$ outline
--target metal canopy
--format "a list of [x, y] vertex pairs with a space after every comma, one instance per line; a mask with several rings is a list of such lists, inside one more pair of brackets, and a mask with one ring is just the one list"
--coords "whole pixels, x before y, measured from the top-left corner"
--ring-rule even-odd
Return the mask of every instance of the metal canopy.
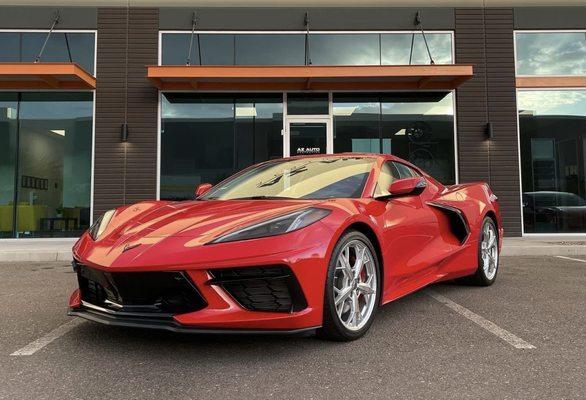
[[57, 63], [47, 62], [30, 63], [22, 62], [15, 62], [11, 63], [0, 63], [0, 89], [18, 90], [25, 89], [95, 89], [96, 85], [96, 79], [76, 63], [70, 62]]
[[451, 90], [473, 77], [473, 65], [436, 65], [358, 66], [317, 66], [313, 65], [297, 66], [149, 66], [147, 76], [159, 90], [370, 90]]

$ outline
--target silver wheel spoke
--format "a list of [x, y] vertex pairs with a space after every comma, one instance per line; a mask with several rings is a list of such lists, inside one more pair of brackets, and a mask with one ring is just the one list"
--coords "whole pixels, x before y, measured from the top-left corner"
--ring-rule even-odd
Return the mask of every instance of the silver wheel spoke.
[[335, 305], [337, 306], [341, 303], [345, 301], [352, 293], [352, 288], [350, 287], [346, 287], [340, 291], [340, 293], [336, 299], [335, 297]]
[[352, 313], [352, 321], [354, 326], [356, 326], [359, 324], [360, 310], [358, 299], [358, 295], [356, 291], [355, 291], [353, 292], [352, 293], [352, 309], [351, 307]]
[[373, 256], [366, 243], [359, 240], [352, 240], [346, 244], [340, 252], [336, 261], [333, 292], [334, 298], [334, 306], [339, 320], [348, 330], [360, 330], [370, 319], [376, 304], [377, 271]]
[[491, 229], [488, 244], [487, 246], [489, 249], [493, 247], [495, 243], [496, 239], [496, 236], [492, 230]]
[[342, 258], [339, 259], [339, 267], [337, 267], [338, 270], [342, 270], [347, 279], [351, 279], [353, 278], [353, 274], [352, 269], [348, 261], [342, 257]]
[[354, 278], [358, 278], [360, 275], [362, 271], [362, 269], [366, 261], [366, 246], [365, 246], [360, 249], [356, 249], [357, 253], [356, 258], [354, 270]]

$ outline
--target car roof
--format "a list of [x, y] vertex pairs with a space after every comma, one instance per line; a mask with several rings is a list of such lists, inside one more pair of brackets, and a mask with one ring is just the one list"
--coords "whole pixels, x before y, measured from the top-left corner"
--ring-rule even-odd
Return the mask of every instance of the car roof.
[[535, 196], [536, 195], [570, 195], [580, 197], [574, 193], [569, 192], [555, 191], [535, 191], [531, 192], [524, 192], [523, 194]]

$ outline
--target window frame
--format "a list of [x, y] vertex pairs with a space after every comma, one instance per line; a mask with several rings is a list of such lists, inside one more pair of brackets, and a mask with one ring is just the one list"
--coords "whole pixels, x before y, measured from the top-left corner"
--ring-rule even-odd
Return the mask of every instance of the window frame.
[[517, 37], [518, 34], [530, 33], [539, 33], [543, 34], [554, 33], [582, 33], [586, 36], [586, 29], [563, 29], [541, 30], [519, 30], [513, 30], [513, 41], [514, 61], [515, 77], [524, 78], [571, 78], [582, 77], [586, 76], [586, 74], [570, 75], [545, 75], [535, 74], [531, 75], [521, 74], [517, 74], [518, 60]]
[[[398, 180], [420, 177], [422, 176], [421, 172], [414, 168], [406, 164], [396, 160], [392, 160], [390, 161], [394, 164], [398, 164], [410, 171], [414, 173], [414, 176], [403, 178], [402, 177]], [[395, 166], [395, 167], [400, 176], [401, 175], [401, 171]]]
[[[527, 86], [519, 84], [519, 79], [517, 79], [515, 91], [516, 105], [517, 149], [518, 158], [519, 184], [519, 206], [521, 222], [521, 234], [528, 237], [535, 236], [535, 237], [554, 236], [584, 236], [585, 233], [531, 233], [525, 232], [523, 216], [523, 191], [522, 184], [523, 178], [521, 157], [521, 140], [518, 97], [520, 91], [565, 91], [586, 90], [586, 75], [517, 75], [517, 33], [584, 33], [586, 36], [586, 29], [546, 29], [542, 30], [536, 29], [519, 29], [513, 31], [514, 68], [515, 78], [528, 79], [535, 82]], [[555, 79], [558, 86], [552, 86], [547, 83], [551, 79]]]
[[537, 233], [525, 232], [523, 216], [523, 188], [522, 184], [523, 180], [523, 176], [521, 156], [521, 140], [519, 110], [520, 112], [518, 98], [519, 92], [540, 91], [586, 91], [586, 87], [563, 87], [551, 88], [516, 88], [515, 92], [516, 96], [516, 117], [517, 139], [518, 168], [519, 174], [519, 206], [521, 222], [521, 231], [522, 237], [539, 237], [554, 236], [583, 237], [586, 233], [582, 232], [574, 233], [570, 232], [566, 233], [561, 232], [549, 233]]
[[[92, 33], [94, 36], [94, 43], [93, 72], [92, 76], [97, 77], [97, 59], [98, 33], [97, 29], [54, 29], [52, 33]], [[0, 33], [49, 33], [50, 29], [0, 29]], [[71, 91], [69, 90], [59, 90], [62, 91]], [[42, 64], [42, 58], [40, 62]]]
[[[62, 89], [57, 90], [17, 89], [3, 89], [2, 92], [52, 92], [56, 91], [61, 92], [90, 92], [93, 94], [92, 107], [93, 114], [92, 115], [91, 163], [90, 180], [90, 226], [94, 221], [95, 171], [95, 149], [96, 115], [96, 90]], [[98, 29], [54, 29], [53, 32], [60, 33], [93, 33], [94, 37], [94, 72], [93, 76], [97, 78], [97, 59], [98, 33]], [[68, 238], [2, 238], [0, 242], [5, 241], [14, 241], [14, 240], [35, 242], [38, 241], [59, 241], [68, 240]], [[48, 33], [50, 29], [0, 29], [0, 33]]]
[[[342, 30], [338, 31], [328, 30], [313, 30], [309, 32], [309, 36], [316, 34], [354, 34], [358, 35], [363, 34], [421, 34], [421, 30], [366, 30], [362, 31], [350, 30]], [[252, 35], [259, 34], [300, 34], [307, 35], [307, 30], [292, 30], [288, 31], [278, 30], [256, 31], [235, 30], [196, 30], [193, 34], [248, 34]], [[157, 65], [162, 66], [162, 38], [163, 34], [192, 34], [191, 30], [183, 30], [159, 30], [158, 39], [158, 60]], [[451, 58], [454, 65], [456, 63], [455, 44], [455, 30], [426, 30], [425, 34], [449, 34], [451, 38]]]

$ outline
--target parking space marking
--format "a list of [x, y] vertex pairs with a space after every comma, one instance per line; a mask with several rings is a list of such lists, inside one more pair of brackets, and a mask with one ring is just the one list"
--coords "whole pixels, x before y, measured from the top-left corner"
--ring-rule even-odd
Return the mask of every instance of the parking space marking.
[[70, 331], [83, 322], [83, 320], [76, 318], [58, 327], [45, 335], [34, 341], [30, 343], [24, 347], [12, 353], [11, 352], [11, 356], [28, 356], [33, 354], [40, 350], [55, 340], [64, 335]]
[[430, 289], [426, 289], [426, 293], [431, 297], [454, 311], [470, 320], [491, 333], [518, 349], [535, 349], [536, 347], [490, 321], [477, 314], [440, 294]]
[[574, 258], [563, 256], [554, 256], [558, 258], [565, 259], [575, 261], [586, 263], [586, 260]]

